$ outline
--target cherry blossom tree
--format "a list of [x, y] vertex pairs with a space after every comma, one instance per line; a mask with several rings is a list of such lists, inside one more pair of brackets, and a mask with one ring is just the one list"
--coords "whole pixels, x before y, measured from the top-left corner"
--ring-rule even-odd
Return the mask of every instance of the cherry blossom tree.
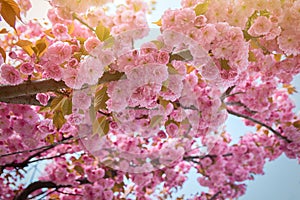
[[[112, 0], [49, 0], [52, 9], [48, 10], [48, 22], [33, 21], [25, 22], [26, 12], [31, 8], [30, 0], [0, 0], [0, 18], [12, 28], [1, 28], [0, 35], [0, 199], [64, 199], [104, 200], [115, 199], [165, 199], [172, 196], [174, 189], [181, 188], [192, 168], [197, 170], [199, 187], [208, 187], [208, 192], [195, 192], [195, 200], [233, 199], [244, 195], [246, 190], [245, 180], [254, 180], [256, 174], [264, 174], [264, 165], [284, 154], [290, 159], [300, 159], [300, 116], [290, 95], [297, 91], [290, 83], [300, 70], [300, 0], [223, 0], [181, 0], [181, 9], [167, 9], [157, 22], [153, 22], [160, 29], [160, 35], [152, 40], [146, 41], [145, 37], [152, 33], [147, 17], [155, 6], [155, 1], [127, 0], [118, 5]], [[231, 134], [224, 125], [229, 114], [243, 119], [245, 126], [253, 127], [254, 132], [243, 135], [237, 143], [231, 142]], [[25, 185], [20, 182], [28, 172], [28, 166], [44, 161], [46, 166], [39, 179]], [[138, 40], [142, 40], [143, 44], [136, 46]]]

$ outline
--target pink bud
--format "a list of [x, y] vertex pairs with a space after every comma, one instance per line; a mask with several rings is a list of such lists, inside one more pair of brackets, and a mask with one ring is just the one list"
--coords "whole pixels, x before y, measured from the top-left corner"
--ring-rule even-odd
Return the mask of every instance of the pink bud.
[[12, 52], [9, 53], [9, 57], [13, 59], [16, 59], [17, 58], [17, 54], [16, 53], [12, 51]]
[[39, 93], [36, 95], [36, 99], [42, 104], [40, 105], [46, 106], [47, 105], [50, 98], [50, 96], [46, 94], [42, 93]]

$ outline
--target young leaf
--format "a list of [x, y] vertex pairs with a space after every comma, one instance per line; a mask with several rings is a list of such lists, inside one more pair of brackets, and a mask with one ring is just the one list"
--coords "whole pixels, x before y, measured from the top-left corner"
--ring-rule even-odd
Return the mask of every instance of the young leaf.
[[94, 120], [93, 125], [93, 134], [99, 134], [101, 136], [106, 135], [109, 131], [109, 122], [105, 116], [101, 116], [103, 117], [99, 117], [98, 119]]
[[30, 56], [32, 56], [34, 53], [33, 46], [32, 42], [31, 42], [27, 40], [20, 40], [15, 44], [20, 47]]
[[67, 115], [72, 114], [72, 100], [70, 98], [64, 97], [64, 100], [61, 107], [63, 115]]
[[105, 85], [104, 87], [95, 93], [94, 106], [96, 111], [98, 111], [100, 109], [106, 109], [106, 102], [109, 98], [107, 94], [107, 88]]
[[54, 142], [55, 137], [54, 134], [49, 134], [51, 135], [47, 135], [45, 139], [46, 141], [47, 142], [51, 144], [55, 143]]
[[293, 122], [293, 126], [297, 128], [298, 129], [300, 129], [300, 120]]
[[46, 37], [44, 37], [36, 41], [35, 46], [37, 50], [36, 54], [37, 54], [38, 57], [41, 57], [46, 51], [49, 44], [47, 40], [46, 41]]
[[4, 61], [5, 63], [6, 58], [6, 54], [4, 49], [1, 47], [0, 48], [0, 54], [1, 54]]
[[8, 33], [8, 30], [5, 28], [4, 28], [0, 30], [0, 34], [4, 34]]
[[55, 37], [52, 32], [52, 29], [47, 29], [49, 30], [45, 30], [44, 33], [48, 36], [52, 38], [56, 38]]
[[159, 125], [163, 118], [163, 116], [159, 115], [155, 115], [157, 116], [153, 116], [150, 122], [150, 128], [152, 128], [158, 125]]
[[151, 42], [156, 45], [157, 49], [160, 50], [163, 46], [164, 48], [164, 43], [158, 40], [152, 40]]
[[84, 175], [84, 169], [79, 165], [75, 165], [74, 169], [78, 174], [83, 175]]
[[57, 109], [54, 113], [53, 119], [53, 123], [55, 126], [55, 127], [59, 129], [65, 124], [66, 120], [63, 115], [62, 111], [58, 110]]
[[152, 24], [156, 24], [158, 26], [162, 26], [162, 20], [160, 18], [158, 21], [154, 22], [152, 22]]
[[98, 26], [97, 26], [95, 31], [96, 35], [100, 41], [104, 41], [110, 37], [111, 37], [110, 33], [110, 29], [106, 27], [101, 23], [100, 22]]
[[229, 65], [228, 64], [229, 61], [225, 59], [220, 59], [221, 68], [227, 71], [231, 69]]
[[159, 104], [163, 106], [165, 109], [169, 103], [170, 102], [166, 100], [161, 97], [157, 98], [159, 99]]
[[277, 62], [281, 61], [282, 55], [280, 54], [274, 54], [274, 58]]
[[257, 60], [254, 53], [251, 51], [249, 51], [248, 57], [248, 61], [252, 62], [256, 62]]
[[197, 5], [194, 9], [196, 16], [202, 15], [205, 14], [208, 9], [209, 3], [208, 1], [203, 2], [205, 3], [201, 3]]
[[172, 64], [167, 64], [168, 69], [168, 73], [171, 74], [178, 74], [177, 70], [174, 68]]
[[0, 13], [3, 18], [9, 25], [15, 29], [16, 18], [19, 18], [21, 21], [20, 10], [20, 9], [17, 3], [13, 0], [0, 0], [1, 8]]

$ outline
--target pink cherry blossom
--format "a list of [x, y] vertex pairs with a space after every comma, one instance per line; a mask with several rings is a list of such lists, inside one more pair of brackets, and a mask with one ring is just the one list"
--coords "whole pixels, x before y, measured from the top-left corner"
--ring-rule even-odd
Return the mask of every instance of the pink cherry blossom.
[[57, 39], [62, 40], [62, 41], [67, 40], [71, 38], [69, 34], [68, 33], [68, 27], [63, 24], [55, 24], [52, 29], [53, 34]]
[[77, 91], [75, 92], [74, 92], [72, 100], [73, 106], [75, 108], [79, 108], [85, 110], [89, 108], [91, 104], [91, 97], [89, 97], [87, 93], [83, 91]]
[[34, 65], [31, 63], [26, 62], [28, 63], [23, 63], [20, 68], [20, 72], [27, 75], [31, 75], [32, 74], [34, 69]]
[[249, 31], [248, 31], [250, 35], [255, 36], [259, 36], [268, 34], [270, 31], [272, 26], [271, 22], [267, 17], [263, 16], [259, 16], [255, 21], [253, 25], [250, 27]]
[[21, 79], [19, 71], [16, 70], [13, 66], [6, 64], [2, 64], [1, 67], [1, 77], [8, 83], [12, 85], [16, 85], [22, 82], [22, 79]]
[[49, 46], [48, 50], [45, 56], [46, 56], [48, 60], [54, 64], [60, 64], [68, 60], [71, 56], [72, 50], [69, 44], [65, 42], [59, 41], [56, 42]]

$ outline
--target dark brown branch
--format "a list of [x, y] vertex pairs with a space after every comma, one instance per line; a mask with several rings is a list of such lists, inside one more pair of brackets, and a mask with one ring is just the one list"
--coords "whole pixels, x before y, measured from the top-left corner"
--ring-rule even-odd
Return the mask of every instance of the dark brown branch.
[[232, 115], [246, 119], [258, 124], [268, 129], [275, 134], [275, 135], [289, 143], [291, 142], [293, 141], [291, 141], [286, 137], [282, 135], [277, 131], [275, 130], [271, 127], [266, 124], [251, 117], [238, 113], [235, 112], [229, 109], [227, 109], [227, 112]]
[[13, 86], [0, 86], [0, 99], [5, 99], [23, 96], [34, 95], [38, 93], [42, 93], [59, 90], [57, 89], [67, 88], [67, 87], [63, 81], [57, 81], [50, 79], [51, 80], [35, 81], [25, 82], [21, 84]]
[[42, 158], [30, 161], [27, 163], [29, 164], [42, 161], [45, 160], [50, 160], [51, 159], [60, 157], [67, 154], [71, 154], [69, 152], [65, 152], [54, 156], [46, 157], [42, 157]]
[[[12, 167], [17, 169], [26, 167], [27, 166], [31, 163], [36, 162], [38, 161], [34, 161], [30, 161], [32, 158], [40, 156], [43, 153], [55, 147], [60, 144], [63, 144], [63, 140], [59, 142], [61, 143], [54, 143], [57, 145], [52, 145], [46, 146], [42, 148], [37, 148], [41, 150], [37, 152], [36, 152], [28, 157], [28, 158], [23, 161], [18, 163], [16, 162], [6, 163], [8, 164], [2, 165], [0, 167], [0, 174], [2, 174], [2, 173], [5, 168]], [[5, 154], [7, 155], [2, 155], [2, 157], [8, 156], [8, 154]], [[39, 161], [42, 160], [46, 160], [42, 158], [42, 159], [37, 160]], [[10, 155], [15, 155], [13, 154], [9, 154]], [[55, 156], [52, 158], [56, 157], [58, 156]], [[51, 156], [50, 158], [47, 159], [51, 159]], [[61, 154], [60, 156], [62, 156]]]
[[[32, 81], [27, 81], [21, 84], [13, 86], [11, 85], [6, 85], [0, 86], [0, 102], [10, 103], [17, 104], [23, 104], [41, 106], [39, 102], [36, 100], [35, 95], [38, 93], [54, 92], [64, 88], [68, 88], [63, 81], [56, 81], [52, 79], [48, 80]], [[98, 80], [98, 84], [107, 83], [107, 82], [116, 81], [122, 79], [126, 79], [126, 75], [121, 72], [110, 73], [112, 72], [105, 72], [102, 77]], [[170, 54], [170, 58], [169, 63], [173, 60], [188, 60], [192, 59], [192, 57], [189, 50], [184, 50], [174, 54]]]
[[26, 200], [31, 193], [37, 190], [44, 188], [49, 188], [47, 189], [53, 188], [57, 188], [55, 189], [67, 187], [73, 187], [70, 185], [57, 185], [54, 183], [50, 181], [37, 181], [32, 183], [19, 194], [13, 199], [16, 200]]
[[[35, 81], [25, 82], [21, 84], [14, 86], [8, 85], [0, 86], [0, 102], [19, 104], [37, 105], [40, 106], [40, 104], [35, 98], [36, 93], [54, 92], [64, 88], [68, 88], [63, 81], [56, 81], [51, 79], [49, 80]], [[125, 79], [127, 77], [123, 74], [125, 73], [117, 72], [113, 73], [113, 74], [109, 72], [105, 72], [102, 77], [98, 80], [98, 84], [119, 80], [121, 79]]]
[[241, 106], [242, 107], [250, 113], [253, 114], [257, 113], [257, 112], [250, 109], [244, 104], [242, 102], [238, 101], [236, 102], [225, 102], [226, 105], [233, 106]]
[[[50, 181], [37, 181], [32, 183], [17, 195], [14, 199], [15, 200], [26, 200], [30, 194], [37, 190], [44, 188], [49, 188], [47, 189], [55, 188], [56, 190], [56, 191], [60, 188], [72, 187], [72, 185], [58, 185]], [[80, 185], [87, 184], [92, 184], [85, 178], [83, 179], [79, 179], [75, 180], [78, 181]]]
[[219, 191], [211, 197], [210, 200], [216, 200], [217, 198], [221, 193], [221, 191]]
[[40, 151], [33, 154], [23, 161], [18, 163], [19, 162], [6, 163], [8, 164], [2, 165], [0, 167], [0, 175], [3, 171], [3, 169], [7, 168], [12, 167], [17, 169], [26, 167], [31, 163], [33, 163], [29, 161], [32, 159], [32, 158], [40, 156], [41, 154], [54, 147], [50, 147], [43, 149]]
[[35, 105], [33, 106], [43, 106], [40, 103], [36, 98], [36, 94], [34, 94], [35, 95], [22, 96], [10, 98], [2, 98], [1, 97], [0, 102], [16, 104]]
[[[187, 156], [183, 158], [185, 161], [192, 161], [192, 162], [197, 163], [193, 161], [196, 161], [195, 160], [195, 159], [199, 159], [201, 160], [205, 158], [208, 158], [213, 159], [217, 157], [217, 155], [213, 155], [207, 154], [207, 155], [191, 156]], [[225, 157], [228, 157], [233, 155], [232, 153], [228, 153], [221, 156]]]

